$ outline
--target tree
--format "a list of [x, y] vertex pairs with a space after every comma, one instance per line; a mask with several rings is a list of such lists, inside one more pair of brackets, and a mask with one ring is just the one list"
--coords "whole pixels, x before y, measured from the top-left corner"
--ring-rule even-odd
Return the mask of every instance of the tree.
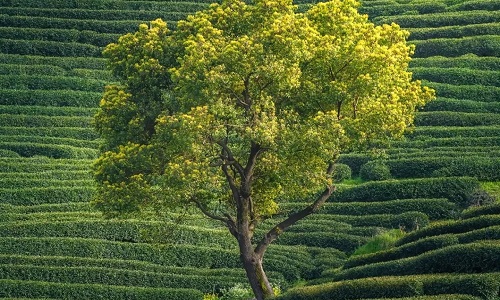
[[[274, 295], [262, 265], [265, 252], [270, 244], [293, 224], [319, 209], [334, 191], [335, 162], [341, 152], [356, 148], [373, 139], [387, 139], [400, 136], [413, 121], [415, 109], [433, 98], [433, 91], [412, 80], [407, 68], [414, 48], [406, 43], [408, 33], [395, 24], [376, 26], [367, 20], [367, 16], [358, 14], [355, 0], [334, 0], [314, 5], [305, 13], [298, 13], [290, 0], [256, 0], [250, 4], [237, 0], [225, 0], [178, 22], [175, 30], [169, 30], [161, 19], [141, 25], [136, 33], [125, 35], [105, 49], [104, 54], [120, 84], [107, 87], [95, 118], [95, 126], [105, 141], [101, 155], [94, 165], [95, 177], [99, 185], [94, 204], [109, 217], [137, 212], [149, 207], [160, 211], [185, 204], [195, 206], [206, 216], [222, 222], [237, 241], [243, 265], [256, 298], [267, 299]], [[260, 222], [278, 212], [280, 201], [306, 197], [311, 200], [311, 204], [277, 224], [260, 240], [253, 243], [254, 231]]]

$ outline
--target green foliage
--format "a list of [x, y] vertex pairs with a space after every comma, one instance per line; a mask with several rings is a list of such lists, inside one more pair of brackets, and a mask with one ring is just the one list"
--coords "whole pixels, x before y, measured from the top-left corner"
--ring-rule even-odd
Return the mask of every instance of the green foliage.
[[448, 111], [444, 112], [436, 111], [434, 112], [422, 112], [417, 115], [415, 119], [415, 125], [418, 126], [476, 126], [495, 125], [500, 124], [500, 114], [496, 113], [472, 113], [454, 112]]
[[61, 107], [68, 106], [92, 108], [96, 107], [101, 97], [101, 93], [84, 91], [70, 90], [45, 90], [7, 89], [0, 89], [0, 96], [4, 105], [44, 106], [54, 106]]
[[106, 81], [88, 79], [76, 77], [56, 76], [34, 75], [0, 75], [0, 87], [4, 89], [25, 89], [32, 90], [30, 89], [51, 90], [66, 90], [68, 89], [78, 91], [101, 92], [106, 84]]
[[393, 180], [377, 182], [370, 182], [346, 189], [339, 190], [332, 195], [332, 201], [345, 202], [362, 202], [391, 200], [405, 198], [413, 198], [442, 197], [446, 198], [462, 207], [466, 206], [467, 197], [479, 186], [479, 182], [475, 179], [466, 177], [452, 177], [448, 178], [429, 178], [417, 179]]
[[474, 85], [493, 86], [500, 87], [500, 71], [476, 70], [465, 68], [456, 68], [418, 67], [411, 68], [414, 77], [423, 80], [446, 83], [456, 85]]
[[[78, 56], [83, 57], [87, 56], [92, 57], [98, 57], [101, 51], [100, 47], [88, 44], [72, 43], [37, 40], [15, 40], [2, 38], [0, 41], [0, 52], [9, 54], [30, 55], [55, 56], [78, 57]], [[1, 24], [1, 17], [0, 22]]]
[[[459, 38], [445, 38], [424, 40], [412, 41], [412, 43], [416, 45], [415, 56], [416, 57], [445, 56], [452, 57], [460, 56], [471, 53], [480, 56], [496, 56], [500, 49], [500, 36], [496, 35], [484, 35], [480, 36]], [[490, 15], [487, 13], [483, 15]]]
[[[394, 22], [405, 28], [438, 27], [456, 25], [463, 25], [483, 23], [492, 23], [500, 21], [500, 12], [496, 11], [495, 12], [489, 11], [461, 11], [459, 12], [440, 12], [429, 14], [423, 14], [419, 15], [417, 14], [407, 15], [387, 16], [375, 18], [373, 22], [380, 23], [389, 23]], [[441, 55], [446, 56], [445, 52], [441, 52]], [[438, 49], [441, 51], [445, 49]]]
[[395, 229], [380, 234], [372, 238], [364, 245], [356, 249], [352, 255], [355, 256], [360, 255], [364, 255], [374, 253], [392, 248], [395, 244], [396, 240], [404, 236], [404, 231], [399, 229]]
[[334, 168], [335, 167], [333, 175], [334, 182], [340, 183], [347, 179], [351, 179], [352, 173], [351, 168], [346, 164], [342, 164], [338, 163], [340, 164], [335, 164]]
[[467, 219], [481, 216], [482, 215], [491, 215], [500, 214], [500, 204], [499, 202], [491, 204], [475, 207], [469, 207], [471, 208], [465, 210], [461, 213], [461, 217], [465, 219]]
[[480, 24], [460, 25], [439, 27], [421, 28], [415, 28], [411, 29], [411, 40], [426, 40], [440, 38], [457, 38], [473, 36], [488, 35], [497, 35], [500, 31], [500, 25], [497, 23], [484, 23]]
[[430, 86], [436, 90], [436, 93], [443, 97], [457, 99], [465, 99], [477, 101], [482, 102], [495, 102], [500, 96], [500, 88], [491, 86], [471, 85], [464, 85], [458, 86], [450, 84], [427, 82], [425, 83]]
[[44, 297], [90, 300], [102, 297], [106, 299], [117, 299], [146, 300], [175, 300], [179, 299], [194, 300], [202, 299], [203, 293], [194, 289], [156, 288], [129, 287], [121, 286], [111, 286], [95, 284], [80, 284], [58, 283], [39, 281], [30, 281], [18, 280], [0, 279], [0, 296], [5, 297]]
[[75, 68], [104, 69], [106, 65], [106, 61], [102, 58], [86, 57], [55, 57], [33, 56], [29, 56], [12, 54], [8, 54], [0, 53], [0, 62], [4, 64], [12, 64], [27, 65], [31, 64], [40, 65], [52, 65], [61, 67], [67, 70], [70, 70]]
[[493, 102], [478, 102], [473, 100], [459, 99], [440, 98], [430, 103], [425, 107], [423, 111], [446, 111], [467, 112], [478, 113], [493, 112], [500, 113], [500, 104]]
[[48, 203], [82, 202], [88, 202], [94, 196], [95, 190], [94, 188], [84, 187], [44, 187], [40, 188], [0, 189], [0, 202], [16, 205], [34, 205]]
[[391, 173], [390, 168], [386, 165], [384, 161], [374, 160], [375, 161], [370, 161], [361, 166], [360, 171], [360, 176], [363, 180], [368, 181], [376, 181], [387, 180], [391, 178]]

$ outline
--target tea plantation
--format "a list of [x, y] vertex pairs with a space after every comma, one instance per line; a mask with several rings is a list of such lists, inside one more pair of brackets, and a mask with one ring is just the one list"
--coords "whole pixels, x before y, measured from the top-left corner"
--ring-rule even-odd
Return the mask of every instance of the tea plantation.
[[[101, 54], [103, 47], [125, 33], [135, 31], [139, 24], [161, 17], [174, 27], [177, 20], [208, 6], [211, 0], [174, 1], [96, 0], [0, 0], [0, 299], [200, 299], [209, 294], [228, 295], [247, 284], [234, 239], [224, 227], [189, 210], [181, 210], [159, 218], [153, 214], [136, 219], [104, 219], [89, 203], [94, 192], [91, 165], [100, 143], [91, 123], [105, 85], [114, 81]], [[417, 46], [411, 68], [415, 77], [436, 90], [437, 98], [418, 113], [415, 127], [401, 140], [379, 145], [377, 151], [344, 154], [340, 159], [347, 177], [323, 209], [290, 229], [269, 248], [264, 264], [274, 285], [281, 289], [280, 299], [388, 299], [445, 300], [500, 299], [500, 1], [494, 0], [364, 0], [360, 9], [376, 24], [396, 22], [411, 32], [410, 42]], [[392, 234], [397, 236], [377, 251], [357, 249]], [[282, 212], [272, 222], [304, 206], [305, 202], [298, 201], [281, 205]], [[311, 1], [298, 0], [299, 10], [306, 10]], [[256, 235], [264, 234], [265, 222]]]

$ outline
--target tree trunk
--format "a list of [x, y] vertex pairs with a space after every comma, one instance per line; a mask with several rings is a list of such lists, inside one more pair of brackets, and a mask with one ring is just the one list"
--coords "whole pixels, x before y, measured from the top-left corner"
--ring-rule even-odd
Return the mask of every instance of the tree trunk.
[[240, 236], [240, 241], [239, 242], [241, 259], [248, 279], [251, 287], [257, 300], [261, 300], [270, 299], [274, 297], [274, 292], [270, 283], [264, 271], [262, 264], [262, 257], [256, 254], [253, 248], [249, 236]]

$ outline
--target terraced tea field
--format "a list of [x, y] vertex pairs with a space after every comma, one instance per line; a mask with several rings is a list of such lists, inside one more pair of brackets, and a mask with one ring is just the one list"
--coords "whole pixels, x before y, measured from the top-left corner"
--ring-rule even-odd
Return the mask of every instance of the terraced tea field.
[[[131, 220], [105, 220], [89, 204], [94, 188], [90, 167], [98, 152], [99, 140], [92, 127], [92, 118], [96, 111], [105, 85], [114, 82], [101, 55], [103, 47], [125, 33], [135, 31], [139, 24], [161, 17], [171, 25], [188, 15], [206, 7], [211, 1], [169, 2], [165, 1], [99, 0], [66, 1], [62, 0], [0, 0], [0, 299], [203, 299], [203, 294], [218, 293], [246, 283], [234, 240], [223, 226], [201, 217], [189, 210], [177, 211], [159, 220], [153, 215]], [[344, 154], [339, 161], [350, 166], [354, 177], [366, 176], [381, 168], [390, 172], [390, 180], [346, 181], [320, 212], [299, 223], [270, 247], [264, 262], [272, 282], [283, 291], [282, 299], [499, 299], [500, 273], [500, 207], [499, 203], [469, 208], [489, 201], [484, 189], [500, 197], [500, 2], [493, 0], [365, 0], [360, 9], [377, 24], [396, 22], [411, 32], [410, 40], [417, 48], [411, 66], [414, 76], [437, 90], [437, 98], [418, 113], [414, 130], [403, 140], [391, 142], [390, 148], [376, 152]], [[401, 228], [408, 232], [392, 248], [371, 254], [350, 255], [360, 246], [388, 230]], [[273, 221], [306, 204], [299, 201], [281, 205], [282, 211]], [[298, 1], [299, 9], [307, 9], [309, 1]]]

